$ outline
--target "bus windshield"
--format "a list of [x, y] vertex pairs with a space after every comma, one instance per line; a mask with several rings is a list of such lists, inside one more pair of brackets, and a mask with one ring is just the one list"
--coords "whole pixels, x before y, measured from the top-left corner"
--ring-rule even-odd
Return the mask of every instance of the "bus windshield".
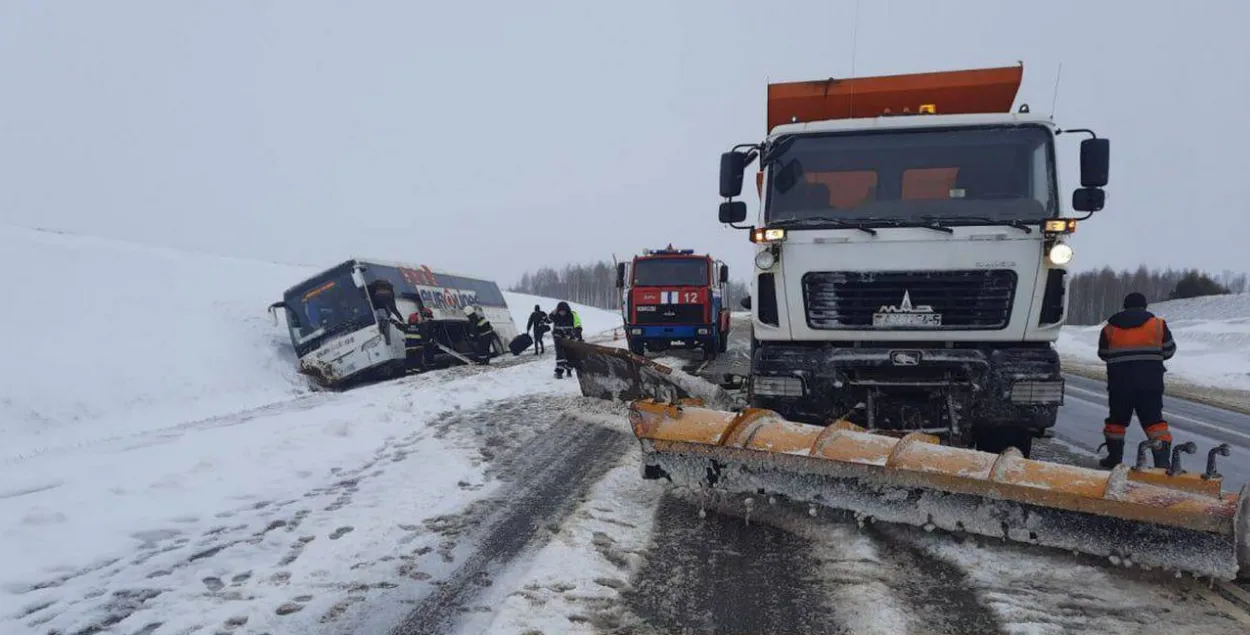
[[1052, 155], [1052, 134], [1040, 125], [889, 132], [844, 133], [783, 138], [776, 141], [768, 159], [770, 172], [766, 216], [770, 226], [817, 226], [823, 223], [881, 223], [886, 224], [1037, 221], [1057, 214]]
[[339, 333], [353, 331], [376, 323], [364, 289], [357, 287], [352, 279], [349, 267], [337, 267], [332, 270], [307, 281], [287, 294], [284, 299], [291, 336], [298, 355], [302, 356], [308, 352], [317, 348], [326, 337]]
[[667, 257], [637, 260], [633, 264], [633, 286], [706, 286], [709, 282], [708, 260], [701, 258], [676, 258]]

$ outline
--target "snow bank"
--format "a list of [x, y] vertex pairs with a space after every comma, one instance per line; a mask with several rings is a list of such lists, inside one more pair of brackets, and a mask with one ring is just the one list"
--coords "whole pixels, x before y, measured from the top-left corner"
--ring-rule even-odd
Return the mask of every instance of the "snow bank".
[[0, 331], [6, 333], [8, 363], [0, 371], [0, 434], [5, 440], [4, 456], [24, 455], [50, 445], [83, 442], [85, 437], [132, 432], [153, 421], [174, 422], [209, 417], [290, 398], [304, 391], [304, 381], [295, 372], [286, 331], [272, 326], [264, 309], [288, 286], [310, 271], [301, 267], [159, 249], [110, 240], [0, 226], [0, 268], [9, 273], [0, 279], [0, 291], [6, 310], [0, 313]]
[[[1193, 384], [1250, 391], [1250, 294], [1232, 294], [1163, 302], [1150, 306], [1151, 311], [1167, 320], [1178, 345], [1177, 356], [1166, 365], [1173, 376]], [[1096, 354], [1101, 325], [1065, 327], [1058, 342], [1058, 349], [1062, 355], [1078, 362], [1102, 365]]]
[[[289, 401], [308, 393], [306, 380], [295, 372], [295, 360], [283, 321], [275, 326], [265, 310], [288, 287], [321, 269], [185, 252], [92, 237], [0, 226], [0, 267], [12, 274], [0, 279], [0, 293], [8, 310], [0, 313], [0, 332], [7, 333], [9, 363], [0, 372], [0, 434], [6, 440], [0, 458], [13, 459], [68, 446], [77, 446]], [[620, 326], [618, 314], [574, 304], [582, 316], [587, 336]], [[557, 301], [523, 294], [504, 293], [519, 329], [523, 328], [534, 303], [552, 309]]]

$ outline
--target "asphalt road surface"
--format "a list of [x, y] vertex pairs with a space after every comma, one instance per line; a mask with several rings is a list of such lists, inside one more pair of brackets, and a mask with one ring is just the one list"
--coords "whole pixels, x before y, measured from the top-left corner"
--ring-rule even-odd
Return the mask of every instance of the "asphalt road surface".
[[[1224, 442], [1230, 446], [1231, 454], [1227, 457], [1218, 457], [1218, 471], [1225, 477], [1225, 489], [1235, 491], [1250, 482], [1250, 416], [1216, 407], [1172, 397], [1165, 397], [1164, 414], [1171, 428], [1175, 444], [1193, 441], [1199, 447], [1196, 454], [1183, 456], [1182, 463], [1187, 471], [1205, 471], [1208, 450]], [[1072, 375], [1066, 375], [1065, 402], [1055, 429], [1055, 439], [1092, 453], [1103, 441], [1102, 428], [1107, 412], [1107, 401], [1104, 383]], [[1146, 438], [1141, 426], [1135, 423], [1130, 428], [1126, 452], [1126, 461], [1134, 461], [1136, 445]]]

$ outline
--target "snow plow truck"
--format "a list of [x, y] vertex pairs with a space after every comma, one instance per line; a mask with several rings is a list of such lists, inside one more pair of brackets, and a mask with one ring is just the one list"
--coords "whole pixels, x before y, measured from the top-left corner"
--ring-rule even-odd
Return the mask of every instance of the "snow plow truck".
[[[1024, 72], [1021, 66], [768, 85], [766, 139], [738, 146], [721, 156], [719, 221], [748, 231], [756, 261], [752, 284], [752, 349], [746, 395], [735, 399], [718, 390], [701, 390], [682, 373], [620, 351], [578, 343], [569, 353], [587, 395], [629, 401], [630, 426], [642, 445], [642, 476], [743, 495], [745, 503], [762, 494], [852, 512], [859, 521], [876, 520], [989, 536], [1108, 558], [1112, 561], [1228, 580], [1250, 576], [1250, 489], [1224, 493], [1216, 460], [1228, 446], [1206, 448], [1206, 470], [1188, 471], [1177, 461], [1200, 450], [1193, 442], [1175, 444], [1170, 469], [1147, 468], [1150, 440], [1139, 446], [1136, 463], [1106, 471], [1028, 459], [1032, 442], [1054, 424], [1065, 390], [1054, 343], [1066, 318], [1068, 239], [1080, 221], [1103, 209], [1109, 169], [1109, 142], [1086, 129], [1061, 129], [1050, 119], [1013, 106]], [[1072, 193], [1071, 207], [1083, 217], [1065, 216], [1059, 201], [1056, 141], [1080, 134], [1080, 187]], [[744, 226], [748, 208], [738, 200], [747, 166], [759, 159], [757, 223]]]
[[630, 262], [617, 264], [616, 287], [622, 290], [622, 316], [630, 351], [641, 356], [647, 351], [660, 352], [674, 346], [702, 349], [706, 359], [726, 350], [730, 325], [730, 311], [724, 304], [724, 287], [728, 280], [728, 267], [706, 255], [696, 255], [692, 249], [676, 249], [670, 244], [666, 249], [646, 250]]

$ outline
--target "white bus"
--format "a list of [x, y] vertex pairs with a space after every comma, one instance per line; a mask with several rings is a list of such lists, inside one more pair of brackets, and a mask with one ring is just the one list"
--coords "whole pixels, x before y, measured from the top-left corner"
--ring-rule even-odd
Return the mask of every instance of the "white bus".
[[[392, 323], [391, 319], [406, 321], [408, 315], [428, 308], [433, 316], [433, 337], [463, 356], [472, 352], [465, 306], [477, 306], [494, 327], [495, 336], [491, 346], [491, 357], [502, 355], [518, 332], [505, 299], [496, 282], [434, 271], [427, 266], [354, 258], [327, 269], [286, 290], [282, 300], [268, 307], [271, 314], [282, 307], [300, 371], [324, 387], [335, 387], [350, 381], [402, 376], [406, 371], [403, 331]], [[390, 310], [375, 303], [371, 292], [381, 280], [393, 287], [398, 316], [379, 318]], [[435, 363], [449, 363], [453, 357], [438, 349], [435, 355]]]

